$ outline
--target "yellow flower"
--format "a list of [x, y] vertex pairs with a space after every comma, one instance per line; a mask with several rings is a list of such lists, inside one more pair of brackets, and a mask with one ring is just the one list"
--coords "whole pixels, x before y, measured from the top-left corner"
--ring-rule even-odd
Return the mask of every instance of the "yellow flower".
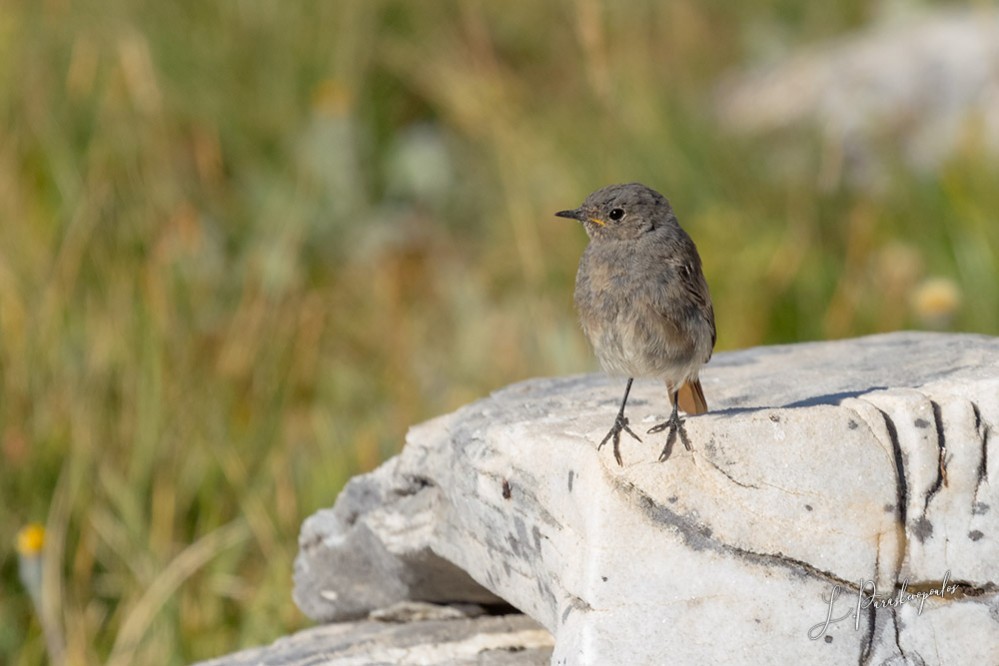
[[21, 557], [35, 557], [39, 556], [44, 546], [45, 534], [45, 528], [41, 524], [35, 523], [30, 523], [24, 527], [18, 532], [17, 539], [17, 550]]
[[941, 328], [948, 326], [961, 305], [962, 296], [960, 288], [953, 279], [942, 277], [927, 278], [915, 288], [911, 297], [911, 303], [915, 314], [922, 324], [930, 327]]

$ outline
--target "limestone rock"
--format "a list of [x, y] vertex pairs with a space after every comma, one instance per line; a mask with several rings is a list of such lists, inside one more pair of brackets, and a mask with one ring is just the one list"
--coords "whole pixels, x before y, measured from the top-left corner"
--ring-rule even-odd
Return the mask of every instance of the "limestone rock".
[[[614, 417], [625, 382], [596, 375], [527, 381], [412, 429], [402, 454], [349, 484], [332, 510], [321, 511], [303, 525], [294, 597], [304, 612], [320, 622], [355, 617], [403, 601], [511, 603], [541, 623], [556, 636], [553, 664], [904, 663], [919, 664], [986, 663], [999, 653], [999, 455], [993, 444], [999, 424], [999, 340], [985, 336], [901, 333], [842, 341], [770, 347], [718, 354], [701, 375], [711, 412], [685, 421], [693, 451], [677, 446], [666, 463], [657, 462], [665, 435], [622, 440], [624, 467], [617, 466], [609, 450], [595, 450]], [[638, 380], [628, 407], [632, 425], [640, 433], [669, 414], [663, 385]]]
[[403, 666], [513, 666], [541, 666], [550, 662], [553, 641], [551, 635], [532, 620], [522, 615], [411, 621], [403, 623], [387, 623], [370, 620], [323, 625], [280, 639], [271, 646], [251, 649], [199, 664], [196, 666], [367, 666], [371, 664], [393, 664]]

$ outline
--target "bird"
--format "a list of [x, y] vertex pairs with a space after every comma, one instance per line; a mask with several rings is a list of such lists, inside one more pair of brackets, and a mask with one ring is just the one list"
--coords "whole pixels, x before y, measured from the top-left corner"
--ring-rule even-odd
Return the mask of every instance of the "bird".
[[624, 414], [634, 378], [654, 378], [664, 380], [672, 407], [670, 418], [648, 430], [648, 435], [670, 430], [658, 460], [668, 460], [678, 433], [688, 451], [691, 447], [678, 408], [692, 416], [709, 410], [699, 378], [699, 370], [710, 360], [716, 340], [716, 327], [712, 302], [697, 248], [688, 234], [682, 229], [667, 198], [648, 186], [634, 182], [607, 186], [591, 193], [577, 209], [557, 211], [556, 216], [581, 222], [589, 238], [576, 275], [574, 298], [580, 324], [606, 374], [628, 378], [623, 397], [613, 426], [597, 447], [598, 451], [611, 439], [617, 465], [623, 465], [619, 448], [622, 431], [641, 441]]

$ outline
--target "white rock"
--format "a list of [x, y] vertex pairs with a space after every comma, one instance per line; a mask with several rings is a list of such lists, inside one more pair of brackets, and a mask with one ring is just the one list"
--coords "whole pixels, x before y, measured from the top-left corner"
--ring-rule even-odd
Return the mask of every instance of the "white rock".
[[[901, 333], [843, 341], [764, 348], [718, 354], [701, 376], [712, 412], [686, 420], [692, 452], [678, 444], [667, 462], [657, 462], [664, 435], [622, 440], [624, 468], [595, 446], [612, 423], [624, 382], [595, 375], [524, 382], [411, 430], [404, 452], [370, 474], [351, 481], [332, 511], [321, 511], [303, 526], [294, 595], [302, 610], [319, 621], [354, 617], [402, 601], [509, 602], [546, 626], [556, 637], [553, 664], [987, 663], [999, 650], [999, 451], [989, 451], [999, 422], [999, 340], [984, 336]], [[636, 381], [628, 417], [644, 430], [669, 412], [663, 386]], [[927, 598], [917, 614], [918, 595], [900, 606], [869, 606], [873, 586], [881, 599], [899, 594], [904, 581], [906, 594], [925, 595], [943, 586], [945, 594]], [[833, 622], [823, 628], [834, 590]]]
[[279, 640], [269, 646], [250, 649], [201, 663], [196, 666], [368, 666], [372, 664], [389, 664], [407, 666], [539, 666], [549, 662], [553, 643], [551, 635], [529, 618], [519, 615], [508, 616], [427, 620], [413, 620], [403, 623], [390, 623], [368, 620], [331, 624], [305, 630]]

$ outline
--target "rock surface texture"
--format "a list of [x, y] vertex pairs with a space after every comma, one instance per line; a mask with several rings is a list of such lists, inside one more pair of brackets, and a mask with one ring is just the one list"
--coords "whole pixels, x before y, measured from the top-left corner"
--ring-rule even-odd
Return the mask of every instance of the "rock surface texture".
[[202, 663], [197, 666], [367, 666], [373, 664], [390, 664], [400, 666], [452, 665], [457, 666], [541, 666], [550, 662], [553, 641], [551, 635], [532, 620], [522, 615], [509, 616], [400, 618], [396, 621], [367, 620], [323, 625], [281, 639], [270, 646], [251, 649]]
[[[595, 450], [615, 415], [623, 382], [597, 375], [523, 382], [410, 431], [404, 451], [371, 473], [351, 480], [331, 510], [320, 511], [304, 523], [295, 574], [295, 599], [304, 612], [318, 621], [353, 621], [381, 608], [416, 602], [510, 602], [554, 634], [553, 664], [994, 664], [999, 651], [999, 404], [999, 339], [972, 335], [901, 333], [842, 341], [761, 348], [717, 354], [701, 377], [712, 412], [686, 420], [692, 452], [678, 444], [667, 462], [658, 463], [664, 435], [623, 440], [624, 467], [617, 466], [609, 449]], [[358, 622], [314, 629], [270, 647], [270, 658], [219, 664], [384, 663], [384, 645], [344, 662], [317, 651], [307, 661], [275, 660], [308, 642], [374, 623]], [[533, 663], [548, 657], [544, 631], [529, 624], [511, 629], [529, 649], [503, 653], [514, 661], [493, 662], [458, 639], [468, 661], [435, 660], [433, 650], [409, 663]], [[637, 381], [628, 407], [633, 429], [641, 433], [668, 415], [665, 388]], [[500, 622], [491, 617], [459, 622]]]

